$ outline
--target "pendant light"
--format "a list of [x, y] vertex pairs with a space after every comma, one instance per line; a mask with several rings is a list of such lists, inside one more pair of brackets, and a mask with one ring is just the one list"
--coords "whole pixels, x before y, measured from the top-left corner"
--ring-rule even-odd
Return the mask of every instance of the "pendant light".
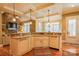
[[50, 10], [48, 10], [48, 33], [49, 37], [48, 40], [49, 38], [49, 43], [47, 44], [50, 44], [50, 38], [51, 40], [50, 35], [50, 23], [49, 14]]
[[49, 11], [51, 10], [48, 10], [48, 25], [50, 25], [49, 16]]
[[13, 3], [13, 21], [15, 22], [16, 21], [15, 12], [15, 3]]
[[49, 11], [51, 10], [48, 10], [48, 21], [49, 33], [50, 31], [50, 24], [49, 15]]
[[30, 20], [29, 24], [33, 24], [32, 23], [31, 13], [32, 9], [30, 9]]

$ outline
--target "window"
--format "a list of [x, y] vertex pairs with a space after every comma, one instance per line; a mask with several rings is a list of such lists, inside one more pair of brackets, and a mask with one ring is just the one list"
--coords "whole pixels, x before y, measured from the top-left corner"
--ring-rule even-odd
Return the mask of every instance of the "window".
[[50, 31], [53, 32], [60, 32], [60, 26], [59, 22], [56, 22], [51, 24], [51, 28]]
[[38, 22], [37, 20], [36, 25], [36, 32], [42, 32], [42, 22]]
[[50, 31], [50, 27], [49, 23], [45, 23], [45, 32], [49, 32]]
[[45, 32], [49, 32], [47, 31], [54, 32], [60, 32], [60, 26], [59, 22], [55, 22], [48, 24], [46, 22], [45, 27]]
[[76, 36], [76, 20], [75, 19], [71, 19], [69, 20], [68, 21], [68, 35], [71, 36]]
[[23, 31], [26, 32], [30, 32], [30, 24], [28, 23], [24, 23], [23, 27]]

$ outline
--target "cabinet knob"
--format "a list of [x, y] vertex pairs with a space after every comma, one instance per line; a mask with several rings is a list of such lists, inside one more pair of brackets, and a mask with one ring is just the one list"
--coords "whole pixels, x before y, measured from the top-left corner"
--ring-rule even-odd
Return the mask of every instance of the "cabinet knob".
[[41, 43], [43, 42], [41, 41], [40, 41]]

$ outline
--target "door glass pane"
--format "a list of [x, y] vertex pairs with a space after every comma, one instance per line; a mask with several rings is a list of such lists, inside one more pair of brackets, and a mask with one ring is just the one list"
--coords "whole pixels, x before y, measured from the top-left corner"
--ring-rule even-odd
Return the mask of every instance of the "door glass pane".
[[70, 19], [72, 20], [68, 20], [68, 36], [76, 36], [76, 20], [74, 19]]
[[28, 23], [24, 23], [23, 27], [23, 31], [26, 32], [30, 32], [30, 24]]

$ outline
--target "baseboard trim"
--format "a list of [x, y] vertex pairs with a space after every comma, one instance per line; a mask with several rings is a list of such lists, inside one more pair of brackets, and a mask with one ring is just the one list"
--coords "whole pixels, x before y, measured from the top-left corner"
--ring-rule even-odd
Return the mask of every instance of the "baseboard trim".
[[79, 45], [79, 43], [76, 43], [66, 42], [62, 44], [68, 44]]
[[3, 45], [3, 47], [7, 46], [11, 46], [8, 44], [7, 45]]
[[48, 47], [55, 50], [59, 50], [59, 49], [51, 47]]
[[79, 45], [79, 42], [73, 42], [63, 41], [63, 43], [74, 44], [75, 44]]

